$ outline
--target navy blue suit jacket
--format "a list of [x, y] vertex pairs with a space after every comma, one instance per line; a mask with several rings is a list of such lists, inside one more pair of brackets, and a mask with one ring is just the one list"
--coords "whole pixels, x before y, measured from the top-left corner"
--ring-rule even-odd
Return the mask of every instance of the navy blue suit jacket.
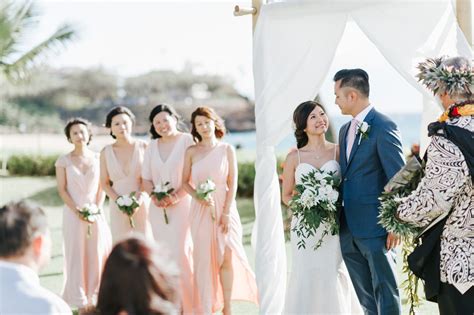
[[380, 203], [378, 199], [389, 179], [399, 171], [405, 162], [402, 149], [400, 134], [395, 123], [388, 117], [372, 109], [367, 115], [364, 121], [368, 123], [370, 127], [367, 138], [361, 140], [359, 145], [360, 133], [356, 137], [348, 160], [346, 156], [346, 138], [350, 123], [343, 124], [339, 133], [340, 161], [342, 181], [341, 190], [344, 202], [343, 210], [348, 228], [354, 237], [363, 238], [379, 237], [387, 234], [386, 230], [378, 223], [379, 207]]

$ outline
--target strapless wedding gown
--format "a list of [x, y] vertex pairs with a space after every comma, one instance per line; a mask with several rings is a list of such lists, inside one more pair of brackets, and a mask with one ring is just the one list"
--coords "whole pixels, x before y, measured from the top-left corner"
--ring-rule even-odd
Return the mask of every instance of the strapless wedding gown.
[[[286, 296], [285, 314], [363, 314], [347, 270], [342, 258], [338, 235], [326, 235], [323, 240], [322, 246], [316, 250], [312, 248], [320, 238], [322, 232], [320, 227], [315, 235], [306, 239], [306, 249], [298, 248], [297, 244], [299, 239], [295, 232], [291, 231], [291, 254], [292, 260]], [[295, 171], [295, 183], [300, 185], [302, 176], [315, 169], [310, 163], [299, 163]], [[336, 172], [340, 177], [340, 167], [337, 161], [331, 160], [322, 165], [321, 170]], [[297, 222], [293, 216], [291, 227], [295, 226]]]

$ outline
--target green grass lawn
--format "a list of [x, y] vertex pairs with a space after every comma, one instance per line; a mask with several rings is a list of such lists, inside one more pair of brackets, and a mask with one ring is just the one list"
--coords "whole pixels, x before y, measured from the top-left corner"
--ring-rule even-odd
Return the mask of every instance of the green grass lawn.
[[[51, 177], [4, 177], [0, 179], [0, 203], [3, 204], [10, 201], [25, 198], [31, 199], [39, 204], [43, 207], [47, 214], [53, 241], [53, 248], [51, 261], [49, 265], [41, 271], [40, 278], [42, 285], [59, 294], [61, 290], [63, 278], [62, 235], [61, 225], [62, 219], [62, 203], [56, 191], [56, 186], [55, 179]], [[254, 220], [253, 199], [238, 199], [237, 202], [243, 227], [243, 242], [251, 265], [254, 266], [254, 254], [250, 244], [250, 236]], [[250, 303], [238, 302], [233, 302], [233, 314], [258, 314], [258, 307]], [[438, 314], [436, 304], [428, 302], [424, 302], [419, 309], [419, 314]], [[404, 314], [407, 314], [406, 304], [406, 298], [402, 296], [402, 301], [404, 309]], [[403, 279], [401, 272], [401, 267], [399, 262], [399, 279]], [[288, 256], [289, 261], [287, 265], [291, 266], [290, 256]], [[287, 251], [289, 254], [289, 247], [287, 242]], [[424, 296], [421, 290], [419, 296]]]

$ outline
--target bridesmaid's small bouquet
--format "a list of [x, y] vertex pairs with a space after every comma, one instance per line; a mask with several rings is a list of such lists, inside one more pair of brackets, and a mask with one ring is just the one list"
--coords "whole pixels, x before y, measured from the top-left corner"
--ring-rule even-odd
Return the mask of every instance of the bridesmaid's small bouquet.
[[322, 245], [323, 239], [327, 234], [335, 235], [339, 233], [339, 226], [337, 216], [339, 193], [337, 189], [340, 183], [339, 177], [333, 172], [327, 172], [322, 170], [314, 169], [307, 174], [303, 175], [301, 184], [297, 184], [295, 188], [296, 192], [289, 204], [297, 223], [293, 229], [296, 233], [299, 239], [298, 244], [298, 248], [306, 248], [306, 244], [305, 239], [311, 236], [314, 236], [321, 224], [325, 224], [322, 234], [320, 238], [313, 247], [314, 251]]
[[[206, 181], [199, 184], [196, 189], [196, 195], [198, 199], [205, 200], [209, 200], [210, 198], [210, 194], [216, 190], [216, 186], [214, 182], [210, 179], [207, 179]], [[212, 206], [211, 211], [211, 217], [214, 222], [215, 220], [215, 210]]]
[[135, 192], [130, 193], [132, 194], [119, 196], [115, 202], [118, 206], [119, 210], [126, 214], [129, 218], [130, 226], [133, 228], [135, 228], [134, 220], [133, 219], [134, 211], [139, 205], [138, 199], [135, 196]]
[[[166, 182], [163, 184], [159, 184], [155, 186], [152, 195], [155, 196], [158, 201], [160, 201], [167, 197], [171, 196], [170, 195], [174, 190], [174, 188], [170, 187], [170, 182]], [[169, 224], [168, 216], [167, 215], [166, 208], [163, 208], [164, 215], [164, 219], [166, 224]]]
[[83, 206], [79, 211], [78, 209], [78, 214], [85, 220], [89, 222], [88, 225], [87, 235], [88, 239], [91, 236], [92, 232], [91, 227], [92, 229], [92, 223], [94, 223], [97, 219], [101, 212], [100, 208], [98, 208], [98, 206], [94, 204], [88, 203]]

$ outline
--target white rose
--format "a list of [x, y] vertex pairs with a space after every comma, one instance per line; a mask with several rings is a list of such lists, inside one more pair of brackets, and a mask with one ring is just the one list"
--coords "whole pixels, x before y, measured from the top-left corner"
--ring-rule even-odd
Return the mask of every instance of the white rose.
[[124, 201], [122, 196], [121, 196], [117, 198], [116, 203], [118, 206], [122, 206], [124, 205]]
[[314, 201], [314, 194], [311, 190], [307, 189], [305, 189], [300, 198], [300, 202], [306, 207], [310, 207], [313, 205]]
[[90, 222], [95, 222], [96, 220], [96, 216], [95, 215], [92, 215], [88, 216], [87, 220]]
[[369, 126], [367, 122], [363, 121], [360, 126], [359, 128], [360, 132], [365, 133], [368, 131], [369, 127]]
[[132, 205], [133, 204], [133, 200], [130, 197], [126, 196], [123, 199], [123, 204], [128, 207]]
[[89, 212], [93, 215], [98, 214], [100, 211], [98, 207], [96, 206], [98, 205], [92, 204], [91, 204], [89, 208]]
[[327, 198], [327, 190], [323, 187], [319, 187], [318, 192], [318, 196], [319, 200], [326, 200]]
[[324, 177], [324, 175], [323, 174], [319, 172], [315, 172], [314, 177], [317, 181], [319, 181], [323, 179]]
[[199, 192], [203, 192], [205, 191], [205, 187], [206, 187], [205, 183], [201, 183], [203, 184], [199, 184], [197, 188], [198, 193]]
[[99, 210], [100, 209], [96, 207], [98, 206], [92, 203], [87, 203], [81, 208], [84, 210], [86, 210], [90, 212], [91, 213], [97, 213]]
[[215, 190], [216, 186], [214, 182], [210, 180], [207, 181], [208, 187], [208, 189], [211, 190]]
[[320, 195], [319, 194], [315, 194], [313, 200], [313, 205], [316, 205], [322, 200]]
[[154, 189], [153, 191], [157, 193], [162, 192], [163, 190], [163, 188], [161, 184], [157, 184], [154, 188]]
[[332, 190], [329, 194], [329, 199], [334, 203], [338, 200], [339, 194], [336, 190]]

